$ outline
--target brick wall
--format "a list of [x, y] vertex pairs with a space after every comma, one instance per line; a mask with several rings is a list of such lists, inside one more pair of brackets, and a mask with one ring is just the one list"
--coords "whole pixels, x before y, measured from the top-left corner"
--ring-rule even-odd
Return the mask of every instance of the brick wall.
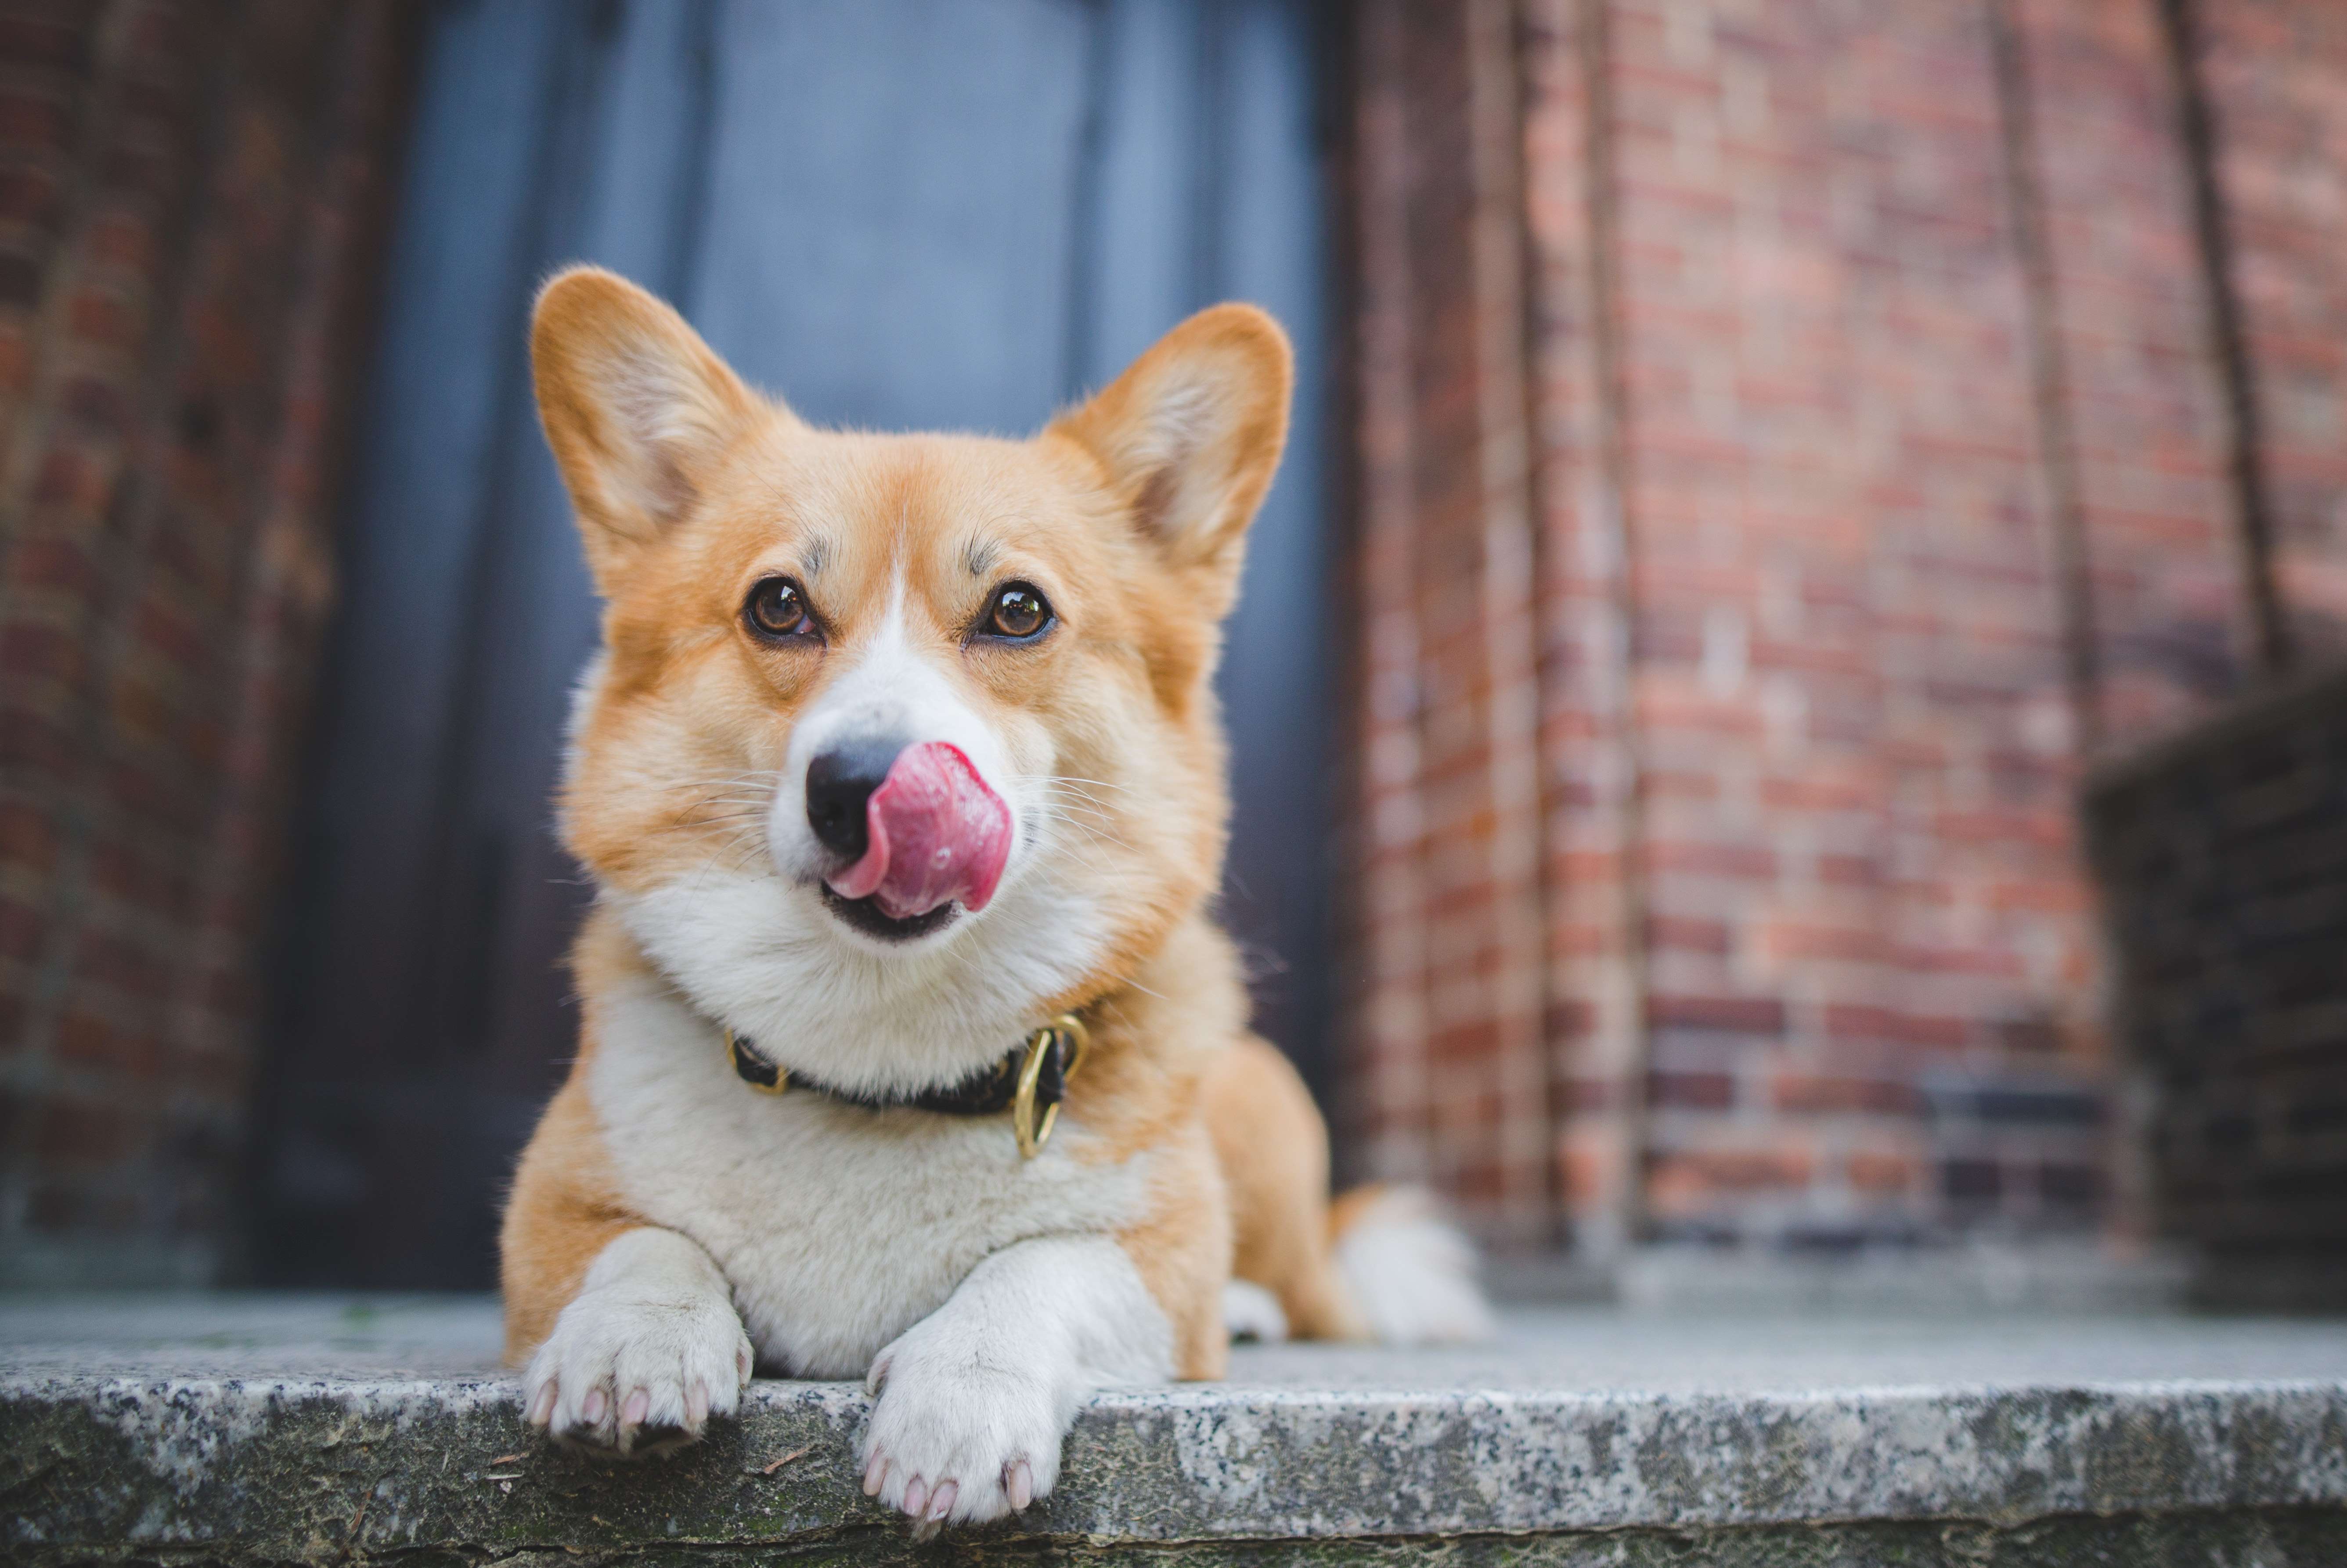
[[[2347, 639], [2347, 13], [2315, 0], [1365, 0], [1352, 10], [1343, 90], [1358, 457], [1349, 556], [1346, 1148], [1358, 1170], [1431, 1179], [1504, 1246], [1661, 1237], [1832, 1246], [1979, 1231], [2143, 1231], [2153, 1223], [2116, 1125], [2101, 949], [2071, 804], [2089, 765], [2193, 726], [2254, 681]], [[397, 107], [405, 7], [300, 0], [0, 1], [0, 1278], [203, 1278], [219, 1270], [243, 1135], [258, 962], [299, 715], [333, 574], [324, 512]]]
[[2205, 0], [2198, 18], [2204, 87], [2214, 130], [2214, 160], [2224, 199], [2245, 357], [2250, 374], [2261, 484], [2290, 636], [2311, 658], [2347, 653], [2347, 8], [2310, 0]]
[[395, 6], [302, 0], [11, 1], [0, 5], [0, 1280], [200, 1280], [220, 1271], [242, 1147], [257, 1001], [254, 981], [292, 776], [295, 728], [333, 575], [326, 505], [344, 388], [362, 322], [401, 58]]
[[[2141, 1194], [2114, 1115], [2099, 930], [2073, 808], [2086, 767], [2194, 723], [2279, 661], [2271, 599], [2301, 644], [2321, 636], [2326, 573], [2347, 573], [2338, 501], [2347, 266], [2330, 229], [2347, 107], [2347, 26], [2319, 3], [2221, 7], [2221, 28], [2161, 0], [1493, 0], [1487, 5], [1371, 0], [1358, 17], [1352, 144], [1361, 469], [1355, 571], [1359, 779], [1353, 819], [1352, 1148], [1363, 1172], [1431, 1176], [1491, 1239], [1765, 1241], [1829, 1247], [1958, 1235], [2145, 1230]], [[1519, 136], [1501, 150], [1488, 122], [1512, 99]]]

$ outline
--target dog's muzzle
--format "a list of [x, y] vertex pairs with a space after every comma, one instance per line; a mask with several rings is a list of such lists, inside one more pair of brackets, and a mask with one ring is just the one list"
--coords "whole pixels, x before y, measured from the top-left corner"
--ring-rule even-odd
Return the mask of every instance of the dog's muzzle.
[[956, 900], [974, 913], [989, 902], [1003, 873], [1012, 836], [1012, 814], [959, 748], [945, 741], [907, 747], [880, 765], [885, 752], [872, 747], [843, 748], [816, 758], [809, 766], [806, 789], [809, 820], [819, 841], [852, 860], [825, 879], [834, 892], [849, 901], [870, 898], [890, 920], [914, 919]]

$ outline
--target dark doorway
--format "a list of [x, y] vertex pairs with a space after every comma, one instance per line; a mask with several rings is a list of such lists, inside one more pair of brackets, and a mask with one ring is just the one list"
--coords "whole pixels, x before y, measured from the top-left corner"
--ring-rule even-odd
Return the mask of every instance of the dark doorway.
[[1323, 463], [1322, 174], [1314, 107], [1316, 33], [1303, 0], [796, 0], [787, 5], [695, 0], [443, 0], [431, 10], [381, 332], [345, 519], [340, 610], [264, 1098], [260, 1268], [275, 1281], [473, 1288], [492, 1278], [495, 1198], [569, 1053], [575, 1022], [559, 961], [589, 891], [550, 835], [548, 804], [569, 687], [594, 640], [595, 604], [529, 400], [522, 334], [534, 286], [564, 260], [598, 260], [668, 296], [740, 370], [820, 423], [1027, 432], [1196, 307], [1231, 296], [1269, 306], [1296, 337], [1303, 370], [1295, 444], [1255, 535], [1222, 680], [1237, 756], [1229, 920], [1257, 957], [1259, 1023], [1321, 1081], [1327, 1006]]

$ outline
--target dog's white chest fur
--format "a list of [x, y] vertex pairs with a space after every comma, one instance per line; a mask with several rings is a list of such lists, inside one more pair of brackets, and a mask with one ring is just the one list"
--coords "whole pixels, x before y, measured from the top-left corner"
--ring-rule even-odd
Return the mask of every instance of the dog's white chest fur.
[[742, 1082], [725, 1058], [716, 1027], [648, 983], [604, 999], [589, 1089], [627, 1203], [637, 1212], [698, 1242], [723, 1269], [762, 1364], [796, 1376], [859, 1378], [881, 1348], [941, 1305], [982, 1257], [1016, 1241], [1044, 1236], [1112, 1234], [1136, 1218], [1145, 1204], [1145, 1156], [1120, 1166], [1084, 1165], [1071, 1156], [1083, 1131], [1063, 1115], [1052, 1143], [1035, 1160], [1021, 1160], [1007, 1116], [964, 1117], [917, 1111], [870, 1112], [811, 1093], [764, 1095]]

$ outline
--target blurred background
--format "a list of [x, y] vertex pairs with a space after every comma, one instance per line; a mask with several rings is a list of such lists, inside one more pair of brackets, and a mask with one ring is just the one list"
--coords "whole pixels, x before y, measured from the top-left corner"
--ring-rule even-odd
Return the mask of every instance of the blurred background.
[[561, 716], [597, 613], [528, 397], [522, 331], [535, 284], [565, 260], [600, 260], [669, 297], [743, 372], [822, 423], [1028, 432], [1200, 305], [1241, 297], [1274, 310], [1299, 346], [1297, 435], [1255, 538], [1222, 681], [1236, 750], [1228, 920], [1248, 948], [1260, 1016], [1330, 1111], [1343, 1174], [1430, 1181], [1520, 1288], [1581, 1294], [1985, 1269], [2007, 1286], [2276, 1306], [2347, 1306], [2347, 9], [2302, 0], [0, 0], [0, 1284], [488, 1285], [498, 1192], [576, 1029], [559, 957], [589, 892], [548, 829]]

